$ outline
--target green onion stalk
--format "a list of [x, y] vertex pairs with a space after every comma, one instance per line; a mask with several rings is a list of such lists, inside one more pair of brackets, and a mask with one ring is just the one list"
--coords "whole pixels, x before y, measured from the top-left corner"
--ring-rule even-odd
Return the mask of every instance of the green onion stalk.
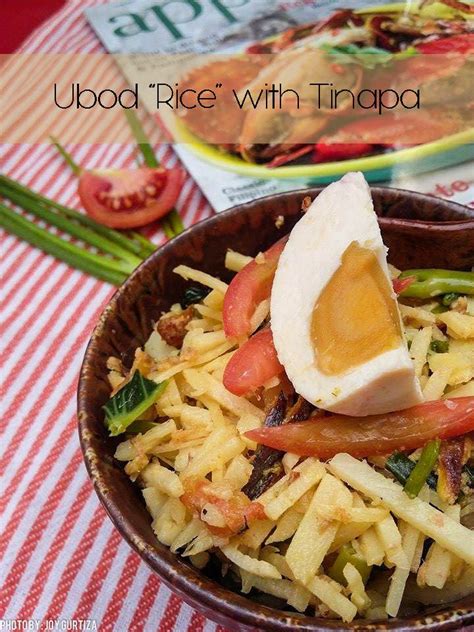
[[[416, 463], [410, 459], [407, 455], [401, 452], [394, 452], [387, 460], [385, 464], [386, 469], [391, 473], [400, 484], [405, 485], [410, 475], [416, 466]], [[474, 468], [466, 463], [463, 468], [463, 472], [466, 476], [467, 483], [470, 487], [474, 487]], [[435, 472], [431, 471], [425, 481], [429, 488], [436, 491], [438, 478]]]
[[[24, 185], [4, 175], [0, 175], [0, 197], [6, 198], [16, 203], [12, 198], [20, 199], [18, 195], [22, 195], [22, 204], [19, 205], [25, 210], [34, 213], [33, 208], [41, 208], [53, 209], [60, 215], [68, 218], [76, 223], [80, 224], [89, 228], [98, 235], [102, 236], [111, 242], [143, 259], [153, 252], [156, 248], [154, 244], [141, 235], [138, 240], [135, 233], [133, 236], [128, 236], [118, 231], [100, 224], [89, 216], [81, 213], [74, 209], [68, 207], [33, 191]], [[28, 208], [22, 206], [27, 203]], [[70, 232], [68, 227], [66, 232]]]
[[419, 459], [414, 468], [411, 472], [405, 484], [404, 489], [408, 496], [412, 498], [417, 496], [427, 481], [437, 461], [439, 454], [441, 442], [438, 438], [427, 443], [423, 449]]
[[[408, 456], [401, 452], [394, 452], [387, 460], [385, 464], [386, 469], [393, 475], [400, 484], [405, 485], [409, 477], [416, 465]], [[426, 482], [431, 489], [436, 490], [437, 486], [437, 478], [435, 474], [432, 473], [427, 477]]]
[[76, 268], [114, 285], [121, 285], [136, 267], [128, 261], [106, 257], [90, 252], [51, 233], [47, 230], [40, 227], [5, 205], [0, 203], [0, 226], [6, 230], [34, 246]]
[[51, 136], [51, 141], [65, 161], [75, 176], [79, 177], [83, 170], [74, 160], [71, 155], [67, 152], [57, 139]]
[[[98, 223], [90, 217], [51, 200], [6, 176], [0, 174], [0, 197], [19, 207], [50, 225], [54, 226], [80, 241], [80, 245], [53, 234], [47, 229], [40, 226], [4, 203], [0, 203], [0, 227], [64, 262], [95, 277], [115, 285], [121, 285], [139, 264], [154, 251], [155, 247], [151, 242], [141, 235], [132, 233], [128, 236]], [[92, 247], [94, 251], [89, 250], [83, 244]]]
[[400, 297], [427, 299], [442, 295], [445, 295], [445, 300], [442, 301], [445, 306], [449, 305], [456, 299], [458, 295], [474, 295], [474, 272], [462, 271], [455, 271], [439, 269], [414, 269], [405, 271], [400, 275], [399, 279], [413, 278], [414, 282], [410, 284], [407, 288], [400, 293]]
[[18, 191], [13, 190], [8, 193], [10, 201], [39, 218], [67, 233], [104, 252], [120, 258], [130, 263], [133, 269], [141, 263], [142, 259], [133, 253], [103, 236], [96, 233], [88, 227], [69, 220], [64, 216], [51, 211], [48, 207], [37, 203], [30, 197]]

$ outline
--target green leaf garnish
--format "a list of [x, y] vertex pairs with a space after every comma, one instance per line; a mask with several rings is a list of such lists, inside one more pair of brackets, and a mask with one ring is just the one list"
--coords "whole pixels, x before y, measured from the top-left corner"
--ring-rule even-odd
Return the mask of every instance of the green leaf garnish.
[[105, 421], [111, 436], [116, 436], [122, 433], [154, 403], [167, 385], [166, 381], [157, 383], [144, 377], [137, 369], [133, 375], [130, 381], [113, 396], [104, 406], [106, 417]]

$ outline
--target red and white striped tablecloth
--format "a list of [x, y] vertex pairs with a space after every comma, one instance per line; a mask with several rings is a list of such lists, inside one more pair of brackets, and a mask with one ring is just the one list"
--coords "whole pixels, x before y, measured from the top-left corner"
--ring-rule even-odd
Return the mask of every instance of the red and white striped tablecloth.
[[[108, 630], [213, 631], [218, 627], [181, 601], [146, 566], [121, 538], [101, 507], [86, 473], [79, 446], [76, 425], [76, 390], [79, 370], [86, 344], [99, 315], [114, 290], [111, 286], [72, 269], [9, 235], [1, 235], [1, 368], [0, 509], [0, 629], [12, 629], [13, 622], [58, 621], [58, 629], [72, 629], [86, 619], [103, 632]], [[3, 145], [2, 150], [2, 172], [67, 205], [77, 205], [76, 181], [51, 146]], [[25, 52], [99, 52], [103, 49], [83, 16], [83, 9], [98, 0], [70, 0], [63, 9], [34, 33], [20, 49]], [[82, 146], [75, 148], [76, 161], [87, 168], [131, 165], [134, 159], [132, 146]], [[209, 215], [211, 210], [194, 182], [188, 177], [177, 205], [187, 226]], [[164, 164], [171, 166], [177, 161], [171, 148], [160, 148], [159, 155]], [[160, 231], [151, 229], [147, 235], [158, 244], [165, 238]]]

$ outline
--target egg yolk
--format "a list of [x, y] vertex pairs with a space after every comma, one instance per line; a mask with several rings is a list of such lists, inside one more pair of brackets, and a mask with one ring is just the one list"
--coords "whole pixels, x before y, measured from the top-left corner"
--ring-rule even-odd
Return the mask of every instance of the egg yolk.
[[392, 295], [392, 288], [388, 278], [381, 268], [374, 252], [361, 246], [356, 242], [352, 242], [344, 252], [340, 265], [320, 294], [313, 310], [311, 326], [311, 338], [316, 354], [318, 367], [321, 372], [327, 375], [338, 375], [364, 363], [381, 354], [399, 346], [402, 336], [396, 302]]

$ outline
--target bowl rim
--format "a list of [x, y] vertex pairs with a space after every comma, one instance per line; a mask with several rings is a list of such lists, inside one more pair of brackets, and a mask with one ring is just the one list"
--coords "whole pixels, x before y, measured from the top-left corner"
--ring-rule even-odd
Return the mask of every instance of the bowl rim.
[[[253, 602], [241, 593], [231, 591], [182, 561], [178, 555], [172, 563], [162, 558], [158, 549], [160, 545], [157, 540], [157, 547], [150, 546], [130, 522], [124, 519], [119, 505], [110, 496], [101, 472], [101, 464], [91, 443], [93, 433], [88, 426], [94, 422], [85, 408], [88, 391], [87, 367], [91, 364], [96, 343], [105, 329], [108, 318], [130, 284], [153, 259], [174, 248], [175, 244], [188, 239], [195, 230], [205, 225], [211, 227], [216, 223], [239, 213], [255, 204], [260, 204], [266, 200], [277, 201], [291, 197], [302, 197], [319, 193], [325, 186], [307, 188], [274, 194], [243, 203], [195, 223], [180, 234], [159, 247], [135, 269], [128, 279], [114, 292], [103, 310], [87, 344], [80, 371], [77, 396], [77, 411], [79, 439], [86, 468], [100, 501], [115, 527], [124, 539], [171, 590], [175, 592], [187, 603], [198, 610], [204, 608], [207, 616], [231, 629], [242, 629], [289, 630], [302, 629], [311, 631], [344, 630], [376, 631], [390, 629], [407, 632], [422, 626], [428, 632], [457, 629], [459, 625], [474, 623], [474, 611], [469, 608], [447, 608], [432, 614], [428, 613], [403, 619], [393, 619], [382, 622], [373, 622], [357, 619], [347, 625], [338, 620], [316, 618], [278, 610]], [[434, 202], [465, 213], [469, 208], [459, 203], [412, 191], [390, 187], [371, 187], [371, 192], [395, 191], [415, 199]], [[471, 218], [439, 222], [440, 225], [468, 225], [474, 229], [474, 210]], [[215, 593], [216, 587], [232, 595], [232, 600], [221, 599]], [[407, 222], [397, 218], [383, 218], [385, 222]], [[421, 224], [433, 223], [428, 221]]]

